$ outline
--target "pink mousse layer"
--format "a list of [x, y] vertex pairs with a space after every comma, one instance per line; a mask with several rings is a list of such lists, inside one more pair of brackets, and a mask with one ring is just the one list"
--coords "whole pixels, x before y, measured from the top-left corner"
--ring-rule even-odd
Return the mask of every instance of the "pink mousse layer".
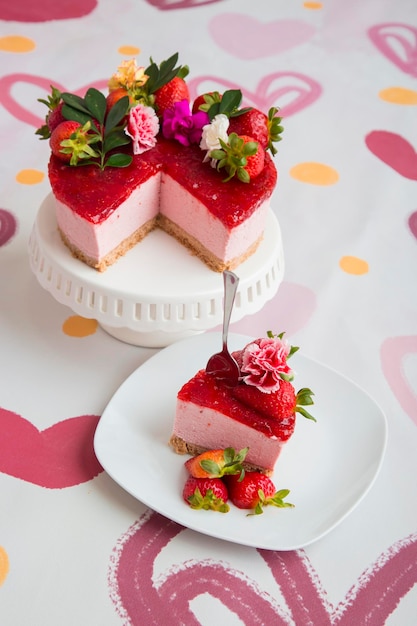
[[159, 183], [161, 174], [157, 173], [134, 190], [131, 195], [118, 206], [105, 220], [95, 224], [85, 219], [55, 198], [57, 224], [66, 236], [69, 242], [89, 257], [98, 261], [111, 252], [123, 241], [149, 221], [154, 219], [159, 211]]
[[232, 447], [238, 450], [249, 447], [246, 461], [251, 464], [258, 465], [268, 470], [272, 470], [285, 443], [274, 437], [269, 437], [260, 431], [242, 423], [236, 421], [214, 409], [200, 406], [190, 402], [178, 400], [176, 414], [173, 429], [173, 434], [187, 442], [209, 449]]

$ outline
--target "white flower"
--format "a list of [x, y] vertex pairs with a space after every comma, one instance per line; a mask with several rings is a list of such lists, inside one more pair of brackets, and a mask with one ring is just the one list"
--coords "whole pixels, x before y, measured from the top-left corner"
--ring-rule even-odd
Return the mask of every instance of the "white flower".
[[[219, 114], [215, 116], [210, 124], [203, 126], [202, 138], [200, 142], [200, 147], [202, 150], [206, 150], [206, 154], [204, 158], [204, 162], [210, 159], [210, 152], [216, 149], [221, 149], [220, 139], [226, 143], [228, 142], [228, 135], [227, 131], [229, 126], [229, 118], [223, 114]], [[212, 158], [211, 165], [216, 168], [217, 161]]]

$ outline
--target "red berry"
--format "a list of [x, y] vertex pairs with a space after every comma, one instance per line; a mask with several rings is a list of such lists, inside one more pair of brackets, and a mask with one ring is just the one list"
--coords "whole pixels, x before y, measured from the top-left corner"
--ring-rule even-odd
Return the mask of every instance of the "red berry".
[[156, 112], [161, 117], [165, 110], [172, 108], [176, 102], [179, 102], [185, 99], [189, 102], [190, 98], [188, 87], [184, 80], [177, 76], [170, 81], [158, 89], [155, 93], [155, 104]]
[[62, 152], [61, 142], [70, 138], [72, 134], [76, 132], [80, 127], [81, 129], [81, 124], [75, 121], [66, 120], [66, 121], [60, 123], [53, 131], [50, 138], [50, 145], [52, 153], [63, 161], [68, 162], [71, 160], [71, 154], [66, 154]]
[[227, 503], [228, 497], [227, 487], [221, 479], [217, 478], [196, 478], [190, 475], [185, 484], [183, 490], [183, 498], [188, 505], [192, 508], [197, 509], [213, 510], [221, 512], [226, 512], [230, 509]]
[[109, 92], [109, 93], [106, 98], [106, 113], [107, 115], [110, 110], [121, 98], [129, 95], [126, 89], [122, 87], [121, 87]]
[[248, 451], [247, 447], [236, 454], [233, 448], [222, 449], [208, 450], [196, 456], [189, 459], [185, 462], [185, 466], [190, 475], [197, 478], [219, 478], [228, 474], [242, 473], [242, 463]]
[[197, 96], [193, 103], [192, 110], [192, 114], [196, 113], [201, 110], [207, 112], [212, 105], [221, 101], [222, 95], [218, 92], [207, 92], [207, 93]]
[[[265, 151], [263, 147], [258, 143], [258, 148], [255, 154], [246, 157], [247, 159], [247, 164], [243, 168], [247, 173], [251, 180], [260, 174], [264, 167], [265, 161]], [[246, 135], [238, 135], [244, 140], [244, 144], [256, 141], [254, 138]]]
[[261, 145], [263, 149], [267, 148], [269, 140], [268, 117], [262, 112], [253, 108], [246, 112], [234, 117], [230, 117], [228, 133], [234, 132], [239, 135], [247, 135], [251, 137]]
[[288, 495], [289, 491], [285, 490], [276, 491], [275, 486], [271, 479], [266, 475], [258, 472], [247, 472], [242, 480], [237, 476], [228, 476], [226, 479], [230, 501], [237, 507], [241, 509], [252, 509], [256, 515], [263, 512], [262, 507], [266, 505], [273, 505], [279, 507], [290, 507], [294, 505], [284, 502], [284, 498]]
[[47, 116], [47, 125], [51, 133], [57, 126], [65, 120], [62, 114], [62, 108], [64, 103], [61, 101], [55, 108], [51, 109]]
[[255, 387], [244, 383], [239, 385], [232, 390], [233, 395], [246, 405], [251, 407], [268, 416], [278, 419], [283, 419], [295, 416], [296, 400], [296, 394], [293, 386], [289, 381], [281, 380], [279, 389], [270, 393], [261, 392]]

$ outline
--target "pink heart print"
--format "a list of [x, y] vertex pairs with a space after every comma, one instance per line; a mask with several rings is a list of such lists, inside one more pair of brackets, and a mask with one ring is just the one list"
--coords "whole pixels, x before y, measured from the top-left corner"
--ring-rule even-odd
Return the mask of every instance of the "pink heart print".
[[221, 2], [224, 0], [146, 0], [147, 3], [155, 7], [160, 10], [170, 10], [192, 8], [215, 3]]
[[278, 20], [264, 23], [254, 17], [237, 13], [223, 13], [214, 17], [209, 24], [209, 31], [218, 47], [238, 58], [244, 60], [256, 59], [281, 53], [291, 48], [302, 44], [310, 39], [315, 33], [314, 26], [300, 20]]
[[8, 243], [12, 238], [15, 234], [17, 229], [17, 223], [16, 219], [13, 214], [8, 211], [4, 209], [0, 209], [0, 247]]
[[235, 614], [244, 626], [258, 626], [262, 625], [287, 626], [291, 623], [300, 626], [318, 625], [323, 626], [349, 626], [356, 625], [381, 626], [394, 611], [401, 599], [405, 597], [417, 581], [417, 533], [395, 544], [364, 572], [342, 602], [336, 607], [331, 606], [322, 587], [317, 573], [303, 550], [284, 552], [257, 550], [258, 554], [264, 560], [284, 599], [287, 609], [281, 608], [272, 597], [247, 575], [232, 568], [225, 560], [217, 561], [211, 559], [186, 561], [162, 572], [155, 581], [154, 567], [156, 560], [167, 545], [185, 529], [174, 522], [148, 510], [123, 536], [113, 550], [109, 580], [110, 595], [120, 616], [132, 626], [158, 626], [162, 624], [196, 626], [200, 623], [190, 608], [193, 600], [202, 594], [209, 594]]
[[387, 381], [399, 404], [417, 426], [417, 385], [413, 388], [406, 377], [403, 365], [406, 357], [410, 354], [417, 354], [417, 336], [401, 336], [386, 339], [381, 346], [381, 363], [383, 371]]
[[[32, 101], [29, 102], [29, 107], [21, 104], [16, 100], [12, 92], [15, 85], [21, 83], [31, 86], [39, 87], [41, 91], [39, 97], [45, 98], [51, 91], [51, 84], [61, 91], [66, 91], [66, 88], [51, 79], [34, 75], [26, 74], [13, 74], [0, 77], [0, 104], [12, 115], [17, 119], [33, 126], [37, 128], [44, 124], [44, 118], [39, 117], [33, 113], [31, 107]], [[78, 89], [73, 93], [83, 96], [89, 87], [94, 87], [101, 90], [107, 86], [108, 80], [97, 81]], [[45, 115], [48, 112], [45, 106]]]
[[199, 95], [208, 91], [222, 91], [230, 89], [239, 89], [243, 92], [243, 106], [252, 106], [266, 112], [273, 106], [279, 107], [281, 116], [288, 117], [302, 110], [316, 101], [321, 94], [322, 88], [316, 81], [302, 74], [295, 72], [276, 72], [262, 77], [254, 93], [231, 81], [209, 75], [197, 77], [188, 82], [191, 97], [192, 101]]
[[408, 24], [396, 23], [384, 23], [373, 26], [368, 30], [368, 34], [371, 40], [378, 50], [388, 59], [404, 72], [412, 76], [417, 77], [417, 28]]
[[94, 415], [84, 415], [63, 420], [42, 431], [38, 430], [32, 423], [13, 412], [0, 408], [0, 472], [43, 487], [53, 489], [60, 489], [80, 484], [89, 481], [103, 471], [96, 457], [93, 446], [93, 439], [99, 417]]
[[406, 139], [395, 133], [387, 131], [380, 130], [371, 132], [364, 138], [368, 148], [374, 155], [402, 176], [411, 180], [417, 180], [417, 153], [413, 147]]
[[44, 22], [54, 20], [64, 20], [84, 17], [92, 12], [97, 7], [97, 0], [71, 0], [71, 2], [58, 2], [55, 0], [43, 0], [40, 2], [33, 2], [33, 0], [20, 0], [17, 2], [2, 2], [0, 5], [0, 20], [8, 21], [27, 22], [25, 23]]

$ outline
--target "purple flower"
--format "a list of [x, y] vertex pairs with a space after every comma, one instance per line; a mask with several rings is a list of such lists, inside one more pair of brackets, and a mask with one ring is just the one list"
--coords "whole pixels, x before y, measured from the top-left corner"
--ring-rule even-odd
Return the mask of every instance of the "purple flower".
[[184, 99], [182, 101], [175, 103], [174, 107], [166, 110], [163, 117], [162, 130], [163, 136], [168, 139], [175, 139], [184, 146], [188, 146], [194, 143], [198, 144], [201, 139], [203, 126], [209, 123], [209, 117], [206, 112], [200, 111], [194, 114], [190, 113], [190, 106], [188, 100]]

